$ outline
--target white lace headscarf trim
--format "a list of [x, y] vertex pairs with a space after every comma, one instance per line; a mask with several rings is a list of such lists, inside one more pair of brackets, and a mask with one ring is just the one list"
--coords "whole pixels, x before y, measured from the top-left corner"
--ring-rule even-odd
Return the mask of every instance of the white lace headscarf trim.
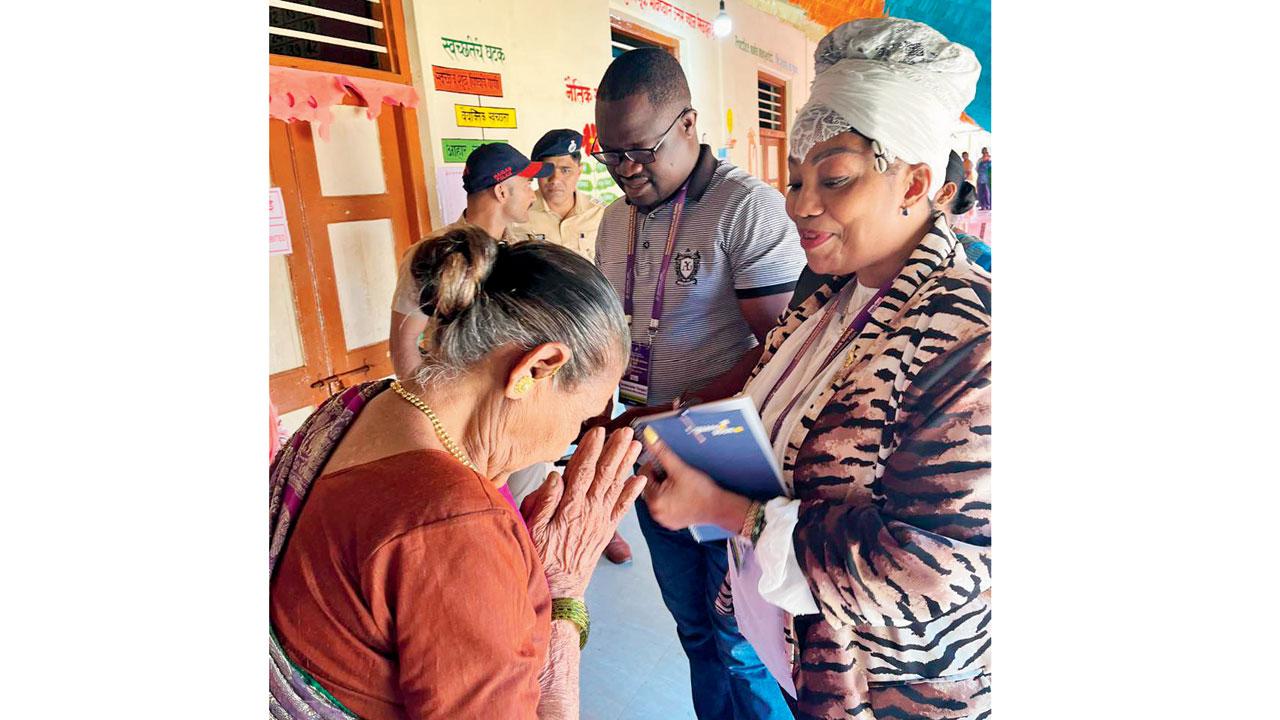
[[944, 184], [953, 128], [962, 112], [974, 96], [981, 66], [971, 49], [952, 42], [926, 24], [895, 18], [853, 20], [838, 27], [821, 40], [815, 53], [815, 77], [809, 99], [798, 114], [790, 135], [791, 156], [800, 162], [815, 145], [852, 129], [872, 140], [878, 170], [883, 173], [898, 158], [909, 164], [927, 163], [932, 171], [931, 198]]

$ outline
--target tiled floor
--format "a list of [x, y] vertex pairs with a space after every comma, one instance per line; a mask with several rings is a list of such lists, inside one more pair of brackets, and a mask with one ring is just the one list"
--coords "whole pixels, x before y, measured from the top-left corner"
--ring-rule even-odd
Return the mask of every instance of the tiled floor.
[[619, 529], [631, 546], [634, 558], [632, 565], [615, 566], [602, 559], [593, 577], [586, 596], [592, 622], [590, 640], [582, 655], [580, 695], [582, 720], [679, 720], [695, 718], [691, 704], [688, 663], [676, 635], [674, 622], [663, 604], [652, 570], [648, 551], [633, 511], [625, 517]]

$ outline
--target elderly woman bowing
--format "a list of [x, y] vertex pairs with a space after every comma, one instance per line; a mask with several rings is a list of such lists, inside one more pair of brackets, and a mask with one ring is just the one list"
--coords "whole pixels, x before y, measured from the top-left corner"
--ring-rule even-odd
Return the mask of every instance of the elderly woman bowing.
[[352, 388], [322, 405], [284, 447], [272, 465], [271, 526], [271, 713], [274, 718], [397, 720], [405, 718], [577, 718], [579, 652], [589, 633], [583, 596], [598, 556], [643, 483], [630, 472], [640, 447], [626, 430], [606, 438], [602, 429], [587, 434], [562, 478], [554, 472], [518, 513], [500, 481], [514, 469], [557, 458], [610, 396], [623, 371], [629, 340], [621, 305], [605, 279], [591, 263], [566, 248], [541, 242], [510, 246], [467, 226], [420, 245], [412, 261], [428, 322], [425, 353], [413, 380], [374, 382]]
[[786, 494], [763, 505], [724, 489], [659, 445], [654, 450], [668, 478], [645, 489], [646, 501], [655, 520], [672, 529], [710, 521], [739, 534], [731, 603], [754, 646], [782, 648], [781, 683], [795, 694], [802, 718], [981, 718], [989, 715], [990, 465], [990, 275], [970, 263], [944, 218], [930, 202], [944, 182], [951, 127], [973, 95], [980, 68], [972, 52], [919, 23], [884, 17], [846, 23], [819, 42], [812, 95], [793, 125], [787, 212], [796, 223], [811, 272], [834, 278], [781, 318], [745, 391], [757, 404], [785, 478]]

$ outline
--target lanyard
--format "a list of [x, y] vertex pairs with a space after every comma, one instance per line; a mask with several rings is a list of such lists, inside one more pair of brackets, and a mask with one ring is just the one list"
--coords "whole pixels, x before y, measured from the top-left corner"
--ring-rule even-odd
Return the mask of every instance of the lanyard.
[[[887, 292], [893, 281], [889, 282], [875, 294], [860, 310], [843, 332], [820, 366], [817, 375], [820, 376], [825, 368], [851, 343], [853, 339], [865, 326]], [[820, 320], [818, 325], [808, 337], [764, 399], [760, 409], [766, 408], [774, 395], [794, 370], [815, 341], [824, 334], [840, 302], [832, 302]], [[770, 436], [771, 441], [775, 441], [785, 419], [803, 395], [805, 388], [801, 388], [777, 417]]]
[[[648, 329], [650, 345], [656, 335], [662, 315], [666, 280], [674, 249], [677, 230], [682, 214], [687, 193], [687, 182], [678, 191], [673, 202], [673, 212], [666, 245], [655, 292]], [[635, 283], [635, 246], [637, 238], [636, 207], [631, 205], [629, 219], [627, 266], [624, 299], [624, 309], [628, 325], [631, 325], [634, 312], [633, 298]]]

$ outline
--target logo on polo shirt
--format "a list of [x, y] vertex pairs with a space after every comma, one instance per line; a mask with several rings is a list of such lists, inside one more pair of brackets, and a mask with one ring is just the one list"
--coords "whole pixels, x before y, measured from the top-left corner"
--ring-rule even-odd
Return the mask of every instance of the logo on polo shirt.
[[696, 276], [700, 266], [700, 251], [689, 252], [686, 248], [686, 252], [678, 252], [675, 257], [676, 270], [677, 274], [676, 284], [682, 286], [696, 285], [697, 281]]

